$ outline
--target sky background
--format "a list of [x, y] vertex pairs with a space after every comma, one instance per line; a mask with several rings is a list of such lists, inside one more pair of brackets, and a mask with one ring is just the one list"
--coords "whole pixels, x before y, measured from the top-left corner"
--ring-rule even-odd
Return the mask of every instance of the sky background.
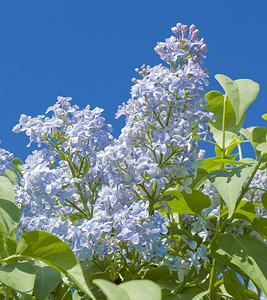
[[266, 79], [267, 59], [266, 51], [267, 41], [267, 1], [225, 0], [204, 0], [178, 1], [138, 0], [132, 1], [104, 0], [100, 1], [84, 0], [44, 0], [16, 0], [9, 1], [0, 0], [0, 35], [1, 39], [0, 50], [0, 138], [2, 142], [0, 146], [12, 152], [23, 160], [35, 149], [36, 145], [26, 148], [28, 138], [24, 133], [16, 134], [12, 133], [13, 126], [17, 124], [21, 113], [32, 116], [44, 113], [48, 106], [55, 104], [57, 96], [68, 96], [73, 98], [72, 103], [84, 108], [89, 103], [92, 109], [97, 106], [104, 108], [104, 116], [114, 129], [113, 133], [116, 138], [124, 124], [124, 118], [116, 120], [115, 115], [118, 106], [130, 98], [131, 78], [138, 76], [133, 69], [144, 64], [153, 66], [162, 62], [154, 50], [156, 44], [172, 34], [170, 29], [178, 22], [189, 25], [195, 24], [200, 31], [200, 37], [204, 37], [209, 49], [205, 63], [209, 70], [210, 84], [206, 91], [221, 89], [213, 76], [218, 73], [225, 74], [233, 79], [246, 78], [252, 79], [260, 84], [259, 96], [249, 109], [245, 122], [244, 127], [256, 126], [266, 126], [266, 121], [261, 119], [261, 115], [267, 112], [267, 83]]

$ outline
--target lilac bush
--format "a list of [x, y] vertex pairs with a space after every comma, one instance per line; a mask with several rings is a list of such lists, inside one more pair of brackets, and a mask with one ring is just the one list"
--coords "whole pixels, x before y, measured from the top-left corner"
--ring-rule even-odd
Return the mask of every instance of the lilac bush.
[[[14, 180], [15, 203], [20, 208], [21, 216], [17, 233], [19, 242], [35, 232], [69, 245], [83, 266], [94, 264], [95, 274], [89, 273], [89, 281], [105, 293], [107, 287], [101, 278], [122, 284], [126, 289], [127, 281], [138, 278], [155, 280], [162, 288], [164, 299], [175, 299], [176, 294], [188, 294], [211, 299], [236, 299], [237, 295], [259, 299], [261, 291], [267, 295], [267, 265], [259, 261], [260, 254], [266, 250], [267, 183], [266, 166], [266, 130], [262, 127], [242, 128], [246, 109], [255, 99], [259, 90], [258, 84], [248, 79], [233, 80], [223, 75], [215, 75], [225, 92], [225, 96], [216, 90], [205, 94], [204, 87], [208, 85], [208, 72], [203, 62], [208, 48], [204, 40], [199, 38], [199, 31], [193, 24], [189, 28], [179, 23], [171, 29], [174, 35], [156, 45], [155, 51], [165, 63], [152, 67], [143, 65], [140, 70], [136, 69], [140, 79], [134, 78], [130, 99], [117, 108], [116, 119], [125, 115], [125, 125], [117, 139], [112, 136], [112, 126], [105, 123], [101, 108], [91, 109], [89, 105], [83, 109], [71, 104], [71, 97], [58, 97], [56, 104], [48, 108], [45, 114], [34, 117], [21, 115], [19, 122], [13, 129], [14, 133], [24, 132], [29, 138], [29, 146], [35, 143], [38, 147], [26, 160], [19, 171], [11, 153], [0, 148], [0, 174], [8, 177], [7, 170], [13, 170], [21, 180]], [[241, 143], [250, 141], [254, 148], [257, 159], [243, 158]], [[201, 149], [205, 142], [215, 145], [216, 157], [205, 158], [205, 150]], [[94, 298], [87, 286], [80, 286], [75, 276], [65, 273], [89, 297]], [[252, 281], [258, 289], [257, 295], [249, 287]], [[159, 275], [167, 271], [166, 281]], [[231, 282], [235, 282], [237, 292], [231, 287]], [[123, 290], [108, 285], [115, 291]], [[104, 297], [97, 288], [98, 297]], [[253, 261], [251, 268], [247, 261]], [[3, 261], [12, 259], [6, 256]]]

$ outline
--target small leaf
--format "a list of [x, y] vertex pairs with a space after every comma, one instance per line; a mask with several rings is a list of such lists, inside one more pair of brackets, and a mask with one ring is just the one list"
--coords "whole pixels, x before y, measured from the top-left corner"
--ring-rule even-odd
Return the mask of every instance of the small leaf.
[[267, 297], [267, 259], [266, 261], [267, 246], [256, 238], [247, 235], [243, 236], [239, 236], [235, 237], [228, 234], [219, 234], [218, 241], [217, 243], [219, 248], [212, 248], [212, 256], [226, 264], [230, 263], [237, 266], [239, 268], [251, 278], [259, 287], [264, 293]]
[[53, 268], [42, 262], [35, 261], [36, 277], [34, 287], [34, 294], [38, 300], [45, 300], [57, 286], [61, 281], [62, 277], [61, 278], [61, 273]]
[[256, 150], [262, 152], [267, 153], [267, 142], [259, 144], [256, 148]]
[[232, 216], [235, 209], [237, 199], [243, 185], [247, 178], [255, 167], [256, 161], [251, 160], [253, 163], [248, 164], [232, 168], [231, 169], [227, 168], [221, 170], [217, 170], [212, 172], [207, 175], [208, 178], [211, 182], [216, 188], [223, 199], [228, 206], [229, 214], [229, 218]]
[[68, 159], [67, 158], [64, 152], [60, 150], [59, 149], [58, 154], [59, 158], [64, 161], [64, 160]]
[[17, 249], [17, 255], [36, 259], [42, 261], [50, 266], [63, 273], [82, 291], [93, 299], [95, 299], [92, 293], [89, 289], [85, 281], [83, 273], [80, 265], [76, 257], [69, 246], [57, 237], [45, 231], [32, 231], [23, 234], [18, 242]]
[[22, 175], [22, 165], [23, 165], [22, 161], [18, 158], [14, 158], [11, 162], [14, 166], [15, 168], [18, 172], [21, 177]]
[[259, 90], [259, 85], [255, 82], [251, 80], [247, 79], [241, 79], [233, 81], [232, 79], [226, 76], [218, 73], [215, 77], [222, 87], [229, 98], [236, 115], [236, 124], [238, 124], [244, 116], [246, 111], [249, 106], [256, 98], [258, 94]]
[[201, 215], [202, 210], [210, 206], [211, 202], [208, 196], [203, 193], [202, 192], [197, 190], [193, 190], [191, 194], [187, 194], [183, 192], [179, 192], [176, 188], [171, 188], [164, 192], [164, 194], [168, 195], [172, 195], [176, 197], [176, 198], [172, 200], [167, 202], [167, 203], [171, 208], [172, 213], [180, 213], [193, 214], [197, 214]]
[[240, 131], [240, 133], [244, 136], [250, 141], [254, 149], [257, 158], [261, 152], [256, 149], [259, 144], [267, 142], [267, 128], [263, 127], [251, 127], [246, 129], [242, 128]]
[[24, 262], [16, 263], [11, 263], [5, 266], [0, 269], [0, 281], [19, 292], [31, 295], [33, 290], [35, 277], [35, 270], [31, 263], [30, 263], [26, 261], [22, 261]]
[[15, 198], [13, 187], [11, 182], [10, 181], [10, 180], [3, 176], [0, 176], [0, 199], [3, 199], [8, 200], [12, 202], [14, 202]]
[[233, 270], [229, 269], [228, 271], [224, 273], [223, 278], [224, 276], [224, 284], [226, 291], [236, 299], [248, 300], [250, 299], [247, 295], [245, 291], [245, 287], [242, 284], [238, 278], [236, 274]]

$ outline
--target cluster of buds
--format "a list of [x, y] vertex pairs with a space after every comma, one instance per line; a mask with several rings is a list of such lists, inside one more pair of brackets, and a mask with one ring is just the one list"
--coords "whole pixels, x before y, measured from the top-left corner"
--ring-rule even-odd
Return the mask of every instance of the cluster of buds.
[[[143, 78], [149, 74], [150, 72], [151, 67], [148, 64], [146, 67], [144, 63], [141, 67], [141, 71], [139, 68], [135, 68], [135, 71]], [[133, 78], [132, 81], [133, 83], [137, 83], [138, 82], [136, 78]]]

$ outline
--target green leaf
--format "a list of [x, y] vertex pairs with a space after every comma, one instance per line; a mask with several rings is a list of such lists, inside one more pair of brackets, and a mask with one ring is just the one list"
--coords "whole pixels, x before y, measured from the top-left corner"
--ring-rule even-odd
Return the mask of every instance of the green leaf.
[[266, 143], [267, 141], [267, 128], [263, 127], [251, 127], [246, 129], [242, 128], [240, 131], [240, 133], [248, 139], [251, 143], [253, 147], [256, 154], [256, 157], [258, 157], [260, 153], [261, 152], [257, 150], [257, 146], [262, 143]]
[[42, 261], [50, 266], [63, 273], [82, 291], [93, 299], [95, 299], [92, 293], [89, 289], [85, 281], [83, 273], [80, 265], [76, 257], [69, 246], [65, 243], [55, 236], [47, 232], [43, 231], [32, 231], [23, 234], [18, 242], [17, 249], [17, 255], [36, 259]]
[[227, 155], [231, 155], [231, 154], [236, 147], [241, 144], [243, 140], [244, 140], [242, 136], [237, 136], [230, 142], [229, 146], [228, 146], [225, 154]]
[[58, 153], [59, 158], [62, 160], [67, 160], [67, 157], [63, 151], [59, 150]]
[[[220, 147], [222, 147], [223, 131], [222, 125], [223, 123], [224, 95], [217, 91], [211, 91], [206, 94], [206, 98], [209, 103], [208, 105], [203, 105], [203, 107], [214, 113], [215, 122], [209, 122], [210, 129], [213, 134], [213, 138]], [[225, 137], [225, 146], [227, 147], [230, 143], [236, 136], [239, 132], [242, 126], [245, 115], [237, 124], [235, 113], [233, 109], [232, 104], [227, 96], [226, 102]]]
[[175, 213], [198, 214], [201, 215], [202, 210], [210, 206], [211, 202], [208, 196], [203, 193], [202, 192], [197, 190], [193, 190], [191, 194], [187, 194], [184, 192], [180, 192], [176, 189], [174, 188], [170, 188], [163, 193], [166, 195], [172, 195], [176, 197], [176, 198], [172, 200], [167, 202], [168, 204], [171, 208], [171, 213]]
[[10, 181], [10, 180], [3, 176], [0, 176], [0, 199], [3, 199], [8, 200], [12, 202], [14, 202], [15, 198], [13, 187]]
[[255, 167], [256, 162], [232, 168], [231, 169], [227, 168], [221, 170], [217, 170], [212, 172], [207, 175], [208, 178], [211, 182], [216, 188], [223, 199], [228, 206], [229, 214], [229, 218], [232, 216], [235, 209], [237, 199], [243, 185], [246, 180], [252, 171]]
[[247, 295], [245, 291], [245, 287], [242, 284], [238, 278], [236, 274], [233, 270], [229, 269], [228, 271], [224, 273], [223, 278], [224, 276], [224, 284], [226, 291], [236, 299], [248, 300], [250, 299]]
[[249, 106], [256, 98], [258, 94], [259, 90], [259, 85], [255, 82], [251, 80], [247, 79], [241, 79], [233, 81], [232, 79], [222, 74], [218, 74], [214, 76], [223, 88], [230, 100], [236, 116], [236, 124], [238, 124], [244, 116], [246, 111]]
[[262, 152], [267, 153], [267, 142], [259, 144], [256, 148], [256, 150]]
[[219, 260], [226, 264], [230, 263], [237, 266], [245, 273], [259, 286], [267, 297], [267, 259], [266, 261], [267, 246], [263, 243], [257, 239], [252, 236], [244, 235], [246, 236], [239, 236], [235, 237], [228, 234], [219, 234], [217, 243], [219, 248], [215, 249], [215, 252], [212, 248], [212, 255]]
[[261, 196], [261, 202], [265, 209], [267, 210], [267, 192], [264, 192]]
[[126, 291], [130, 296], [130, 300], [160, 300], [162, 299], [161, 294], [161, 290], [159, 286], [155, 283], [151, 281], [147, 280], [133, 280], [120, 284], [120, 287]]
[[61, 278], [61, 273], [53, 268], [42, 262], [35, 261], [36, 277], [34, 287], [34, 294], [38, 300], [45, 300], [57, 286], [61, 281], [62, 277]]
[[2, 199], [0, 199], [0, 254], [2, 258], [5, 258], [9, 256], [14, 254], [16, 250], [16, 234], [15, 234], [18, 222], [19, 222], [20, 216], [20, 211], [16, 205], [12, 202], [8, 200]]
[[14, 183], [18, 183], [18, 177], [15, 171], [10, 169], [6, 169], [4, 175], [6, 177], [12, 182]]
[[[16, 249], [17, 245], [15, 229], [14, 231], [8, 234], [0, 233], [0, 254], [2, 258], [3, 259], [13, 255], [16, 253]], [[15, 257], [13, 260], [8, 260], [11, 262], [15, 262], [17, 261]]]
[[[243, 219], [248, 221], [251, 223], [253, 222], [256, 217], [256, 214], [255, 209], [256, 205], [253, 203], [249, 202], [245, 200], [241, 200], [235, 211], [232, 216], [234, 218], [239, 219]], [[227, 215], [228, 213], [228, 207], [226, 206], [222, 209], [221, 213], [221, 217], [223, 217]]]
[[202, 300], [204, 296], [208, 294], [210, 292], [208, 291], [204, 291], [200, 293], [199, 294], [192, 298], [192, 300]]
[[117, 299], [124, 300], [161, 300], [161, 290], [159, 286], [155, 283], [149, 280], [136, 280], [130, 281], [117, 285], [113, 283], [106, 280], [101, 279], [97, 279], [92, 282], [98, 286], [107, 297], [111, 300], [119, 300]]
[[266, 218], [258, 217], [260, 218], [255, 218], [253, 221], [252, 225], [252, 229], [260, 234], [264, 238], [267, 240], [267, 218]]
[[18, 223], [20, 219], [20, 211], [19, 209], [14, 203], [4, 199], [0, 199], [0, 232], [4, 234], [9, 234], [15, 229], [16, 229]]
[[18, 158], [14, 158], [11, 162], [14, 166], [15, 168], [18, 172], [21, 177], [22, 175], [22, 165], [23, 165], [22, 161]]
[[131, 300], [130, 296], [127, 292], [127, 291], [121, 288], [120, 285], [117, 285], [109, 281], [102, 279], [97, 279], [93, 280], [93, 282], [95, 285], [99, 287], [109, 300], [118, 300], [116, 299], [125, 300]]
[[[195, 298], [197, 299], [202, 299], [204, 295], [204, 293], [208, 294], [209, 291], [207, 291], [203, 292], [203, 289], [195, 286], [193, 287], [186, 287], [183, 289], [183, 293], [174, 295], [175, 294], [164, 295], [163, 298], [165, 300], [190, 300], [194, 299], [194, 297], [202, 297], [200, 298]], [[200, 294], [203, 293], [202, 295]]]
[[0, 281], [4, 283], [6, 285], [12, 288], [21, 293], [28, 294], [32, 294], [33, 289], [34, 285], [35, 275], [35, 270], [31, 263], [24, 261], [23, 262], [17, 263], [11, 263], [5, 266], [0, 269]]
[[66, 284], [67, 283], [62, 282], [57, 288], [54, 292], [55, 294], [55, 300], [73, 300], [71, 291], [71, 287]]
[[262, 114], [262, 118], [265, 120], [267, 120], [267, 113], [263, 115]]
[[[204, 165], [200, 167], [208, 172], [208, 173], [213, 171], [221, 169], [221, 164], [234, 166], [239, 165], [243, 165], [246, 163], [242, 162], [233, 160], [230, 158], [231, 159], [224, 158], [226, 159], [222, 159], [218, 157], [213, 157], [209, 158], [200, 160], [204, 162]], [[235, 159], [236, 156], [237, 155], [233, 155]]]

